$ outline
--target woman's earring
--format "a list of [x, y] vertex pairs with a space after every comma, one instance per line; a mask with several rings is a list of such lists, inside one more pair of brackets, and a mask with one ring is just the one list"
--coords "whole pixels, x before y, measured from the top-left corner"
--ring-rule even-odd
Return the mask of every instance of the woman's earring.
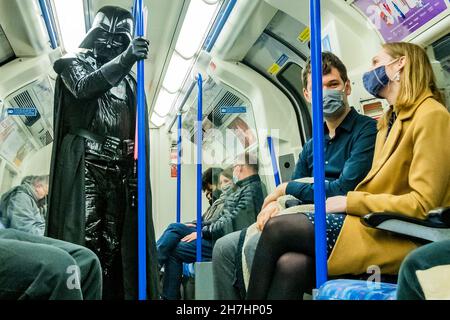
[[394, 79], [394, 80], [398, 82], [400, 81], [400, 72], [399, 70]]

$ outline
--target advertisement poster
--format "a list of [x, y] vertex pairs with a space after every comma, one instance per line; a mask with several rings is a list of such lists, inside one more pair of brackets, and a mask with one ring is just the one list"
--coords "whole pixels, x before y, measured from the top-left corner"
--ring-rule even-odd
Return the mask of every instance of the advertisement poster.
[[354, 4], [370, 21], [378, 30], [386, 42], [392, 42], [401, 41], [447, 9], [446, 0], [356, 0]]
[[171, 149], [170, 150], [170, 174], [171, 178], [176, 178], [178, 174], [177, 169], [178, 157], [177, 159], [178, 152], [177, 145], [172, 145]]

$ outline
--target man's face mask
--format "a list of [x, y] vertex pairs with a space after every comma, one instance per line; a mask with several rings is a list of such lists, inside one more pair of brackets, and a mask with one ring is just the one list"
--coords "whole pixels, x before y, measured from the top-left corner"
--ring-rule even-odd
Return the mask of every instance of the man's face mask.
[[344, 94], [343, 90], [333, 89], [323, 89], [323, 113], [325, 118], [334, 118], [338, 116], [343, 112], [345, 108]]
[[118, 56], [125, 51], [128, 45], [129, 39], [124, 35], [116, 35], [109, 33], [105, 31], [100, 33], [94, 44], [94, 53], [99, 61], [102, 63], [106, 63], [112, 60]]
[[[391, 80], [386, 72], [386, 66], [392, 64], [399, 59], [395, 59], [387, 64], [376, 68], [370, 71], [366, 72], [363, 76], [363, 83], [366, 90], [372, 95], [382, 100], [384, 97], [380, 96], [380, 92], [389, 84]], [[398, 71], [395, 78], [399, 79], [400, 71]]]

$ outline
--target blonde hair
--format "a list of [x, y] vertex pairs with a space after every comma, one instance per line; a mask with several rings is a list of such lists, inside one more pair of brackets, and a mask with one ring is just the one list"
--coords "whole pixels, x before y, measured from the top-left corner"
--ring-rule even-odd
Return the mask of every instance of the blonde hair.
[[[382, 46], [383, 48], [392, 58], [397, 59], [404, 56], [407, 60], [400, 77], [400, 90], [395, 105], [398, 110], [412, 106], [428, 90], [430, 89], [435, 99], [444, 105], [443, 97], [436, 84], [436, 79], [429, 59], [425, 50], [421, 47], [412, 43], [400, 42], [395, 42], [393, 43], [387, 43]], [[391, 108], [379, 123], [379, 128], [384, 127], [388, 123], [392, 110]]]

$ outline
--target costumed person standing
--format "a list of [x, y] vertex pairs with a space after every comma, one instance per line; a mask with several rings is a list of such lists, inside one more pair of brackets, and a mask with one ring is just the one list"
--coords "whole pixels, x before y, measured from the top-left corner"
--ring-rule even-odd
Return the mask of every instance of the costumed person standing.
[[[136, 61], [147, 58], [149, 42], [142, 38], [132, 38], [134, 21], [130, 12], [119, 7], [107, 6], [99, 10], [89, 31], [80, 46], [81, 52], [63, 57], [55, 62], [54, 69], [58, 74], [55, 90], [54, 122], [55, 136], [51, 166], [48, 222], [46, 231], [48, 236], [86, 246], [98, 255], [103, 268], [103, 299], [138, 299], [137, 182], [137, 166], [133, 158], [136, 121], [136, 82], [131, 71]], [[150, 182], [147, 176], [147, 278], [148, 298], [155, 299], [159, 298], [157, 264], [154, 228], [152, 219]], [[148, 139], [147, 141], [147, 163], [149, 160]]]

